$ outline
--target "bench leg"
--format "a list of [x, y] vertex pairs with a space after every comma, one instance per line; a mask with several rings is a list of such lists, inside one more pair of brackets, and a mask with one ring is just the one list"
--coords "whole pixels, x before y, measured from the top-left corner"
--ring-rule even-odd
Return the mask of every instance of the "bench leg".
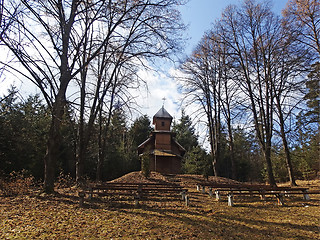
[[187, 194], [185, 197], [185, 202], [186, 206], [189, 206], [189, 198]]
[[215, 193], [217, 202], [218, 201], [220, 201], [220, 192], [216, 190]]
[[79, 206], [81, 209], [84, 205], [84, 198], [80, 198], [79, 205]]
[[136, 197], [135, 199], [135, 207], [138, 207], [139, 205], [139, 201]]
[[138, 207], [139, 205], [139, 201], [141, 198], [141, 196], [139, 192], [134, 196], [134, 203], [135, 207]]
[[279, 193], [275, 195], [278, 201], [278, 205], [283, 205], [281, 206], [285, 205], [284, 202], [283, 196], [285, 196], [281, 193]]
[[308, 193], [308, 190], [304, 190], [306, 191], [303, 191], [303, 194], [304, 200], [309, 201], [310, 199], [310, 197]]
[[210, 197], [213, 197], [212, 187], [211, 189], [210, 187], [208, 192]]
[[91, 188], [89, 188], [89, 195], [88, 200], [91, 201], [93, 196], [93, 189]]
[[184, 189], [181, 193], [182, 199], [184, 201], [186, 197], [186, 191]]
[[260, 196], [261, 200], [265, 201], [266, 200], [265, 191], [263, 190], [261, 191], [260, 192]]
[[79, 207], [81, 207], [81, 209], [84, 205], [84, 203], [85, 193], [83, 192], [79, 192], [78, 196], [79, 194]]
[[230, 207], [234, 206], [233, 198], [233, 194], [231, 193], [229, 194], [228, 195], [228, 206], [232, 206]]

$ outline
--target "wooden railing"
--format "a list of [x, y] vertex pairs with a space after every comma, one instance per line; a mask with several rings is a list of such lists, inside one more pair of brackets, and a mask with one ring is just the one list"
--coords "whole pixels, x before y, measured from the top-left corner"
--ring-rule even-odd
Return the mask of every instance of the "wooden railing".
[[79, 192], [80, 206], [83, 206], [85, 200], [91, 200], [95, 196], [106, 196], [115, 195], [120, 196], [125, 195], [132, 196], [134, 200], [135, 206], [138, 206], [140, 201], [146, 199], [150, 199], [147, 197], [156, 195], [160, 197], [166, 194], [175, 195], [179, 194], [187, 206], [189, 203], [189, 199], [187, 195], [187, 189], [184, 188], [177, 184], [163, 183], [104, 183], [102, 184], [91, 184], [85, 189]]

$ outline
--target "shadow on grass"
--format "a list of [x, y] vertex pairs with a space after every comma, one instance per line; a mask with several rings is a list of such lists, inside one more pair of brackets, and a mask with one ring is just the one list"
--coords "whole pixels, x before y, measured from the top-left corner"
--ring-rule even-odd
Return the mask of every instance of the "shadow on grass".
[[[140, 202], [138, 208], [134, 204], [134, 199], [129, 197], [125, 197], [121, 199], [109, 198], [94, 198], [90, 202], [86, 201], [83, 209], [104, 209], [109, 211], [128, 214], [129, 218], [134, 220], [136, 216], [140, 216], [154, 226], [158, 231], [163, 233], [167, 228], [173, 230], [177, 226], [183, 226], [188, 232], [182, 232], [181, 238], [191, 236], [201, 239], [270, 239], [316, 239], [319, 234], [319, 229], [317, 224], [306, 218], [304, 223], [299, 223], [297, 217], [291, 217], [289, 209], [303, 208], [302, 204], [312, 207], [320, 206], [316, 199], [306, 202], [290, 202], [290, 206], [277, 206], [275, 201], [264, 204], [259, 203], [253, 205], [249, 202], [240, 202], [235, 204], [235, 207], [231, 208], [227, 206], [227, 202], [217, 202], [212, 198], [213, 210], [205, 210], [201, 204], [207, 204], [208, 199], [199, 199], [193, 195], [191, 206], [186, 207], [183, 201], [177, 198], [168, 199], [164, 198], [146, 199]], [[48, 201], [54, 204], [58, 202], [79, 208], [79, 199], [75, 194], [56, 193], [54, 194], [37, 196], [38, 200]], [[268, 215], [272, 216], [270, 219]]]
[[222, 223], [227, 224], [233, 223], [230, 227], [235, 229], [236, 231], [245, 235], [250, 232], [250, 235], [272, 236], [276, 238], [277, 237], [295, 239], [316, 239], [317, 236], [319, 236], [319, 229], [316, 223], [308, 224], [303, 224], [291, 222], [290, 220], [286, 219], [286, 215], [279, 216], [280, 219], [277, 219], [278, 221], [268, 219], [268, 217], [265, 219], [251, 219], [246, 216], [224, 215], [220, 214], [219, 218]]

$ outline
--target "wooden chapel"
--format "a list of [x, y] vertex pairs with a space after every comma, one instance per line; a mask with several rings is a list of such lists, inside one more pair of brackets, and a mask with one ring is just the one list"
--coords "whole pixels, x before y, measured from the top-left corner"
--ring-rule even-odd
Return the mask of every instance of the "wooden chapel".
[[143, 155], [148, 154], [150, 159], [150, 170], [158, 172], [165, 174], [177, 174], [181, 173], [181, 164], [182, 158], [186, 151], [175, 139], [175, 133], [170, 131], [172, 120], [172, 116], [167, 112], [163, 106], [153, 117], [153, 123], [155, 126], [155, 130], [151, 133], [149, 138], [138, 146], [138, 152], [139, 156]]

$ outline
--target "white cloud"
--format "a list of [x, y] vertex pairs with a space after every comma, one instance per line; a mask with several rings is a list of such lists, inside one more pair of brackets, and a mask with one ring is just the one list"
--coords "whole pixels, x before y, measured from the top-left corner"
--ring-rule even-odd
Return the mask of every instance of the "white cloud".
[[[137, 103], [140, 107], [140, 113], [133, 118], [146, 114], [149, 116], [151, 121], [153, 116], [157, 113], [164, 103], [164, 107], [175, 120], [179, 120], [181, 116], [181, 111], [183, 107], [186, 114], [189, 115], [193, 122], [196, 132], [199, 137], [199, 143], [207, 149], [209, 148], [207, 137], [207, 129], [204, 117], [199, 115], [199, 104], [195, 103], [189, 104], [187, 106], [182, 102], [183, 96], [179, 89], [178, 77], [182, 75], [180, 71], [172, 67], [168, 69], [168, 74], [158, 73], [151, 71], [141, 70], [138, 75], [146, 82], [148, 86], [148, 90], [141, 88], [132, 92], [132, 95], [137, 97], [136, 100]], [[164, 97], [166, 100], [162, 101]]]
[[157, 73], [153, 71], [141, 70], [138, 75], [147, 83], [147, 88], [142, 87], [138, 90], [132, 91], [132, 95], [137, 97], [136, 100], [137, 104], [140, 106], [140, 110], [141, 114], [146, 114], [152, 118], [155, 113], [164, 105], [165, 109], [176, 119], [180, 118], [181, 114], [180, 101], [181, 103], [181, 96], [178, 90], [178, 86], [175, 80], [171, 77], [166, 74]]

